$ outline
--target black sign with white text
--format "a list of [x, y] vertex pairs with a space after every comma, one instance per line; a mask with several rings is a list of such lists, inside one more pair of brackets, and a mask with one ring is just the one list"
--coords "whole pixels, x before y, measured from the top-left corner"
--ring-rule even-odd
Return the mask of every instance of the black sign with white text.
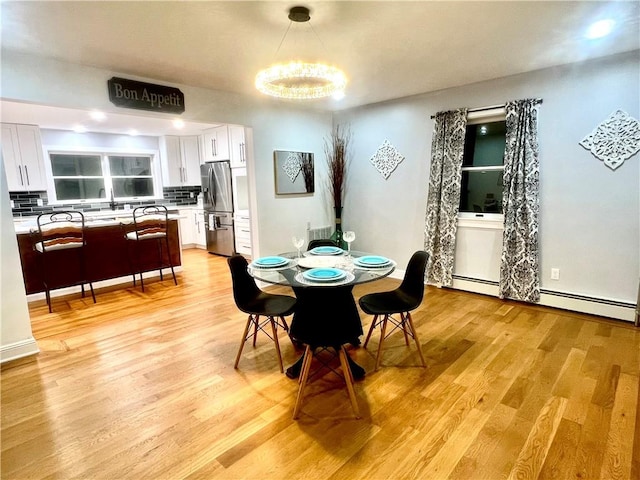
[[165, 113], [182, 113], [185, 111], [184, 102], [184, 94], [177, 88], [153, 84], [115, 77], [112, 77], [108, 82], [109, 99], [115, 106], [134, 109], [155, 111]]

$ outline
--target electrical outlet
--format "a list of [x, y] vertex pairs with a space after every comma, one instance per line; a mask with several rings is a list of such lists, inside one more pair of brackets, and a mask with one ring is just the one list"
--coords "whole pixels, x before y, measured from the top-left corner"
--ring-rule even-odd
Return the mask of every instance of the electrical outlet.
[[190, 192], [190, 198], [194, 198], [194, 192]]
[[554, 280], [559, 280], [560, 274], [560, 269], [558, 268], [552, 268], [551, 271], [551, 279]]
[[40, 198], [38, 198], [37, 201], [37, 205], [41, 207], [43, 206], [43, 200]]
[[11, 209], [14, 209], [15, 208], [15, 204], [13, 200], [10, 200], [10, 205]]

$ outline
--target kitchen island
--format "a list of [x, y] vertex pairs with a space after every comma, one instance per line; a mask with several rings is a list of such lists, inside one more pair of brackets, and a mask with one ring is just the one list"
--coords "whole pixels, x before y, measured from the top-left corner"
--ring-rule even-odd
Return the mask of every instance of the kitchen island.
[[[95, 282], [123, 277], [122, 281], [132, 281], [132, 271], [128, 249], [132, 247], [124, 238], [124, 232], [133, 230], [133, 223], [130, 215], [120, 218], [96, 218], [87, 220], [85, 226], [85, 260], [87, 281]], [[41, 264], [37, 254], [33, 249], [33, 236], [30, 232], [33, 226], [16, 225], [17, 239], [25, 286], [27, 294], [44, 292], [41, 273]], [[52, 280], [50, 288], [55, 289], [77, 284], [81, 277], [76, 254], [73, 250], [62, 250], [52, 256], [47, 268]], [[178, 222], [177, 218], [170, 218], [168, 228], [172, 262], [174, 267], [181, 265], [181, 255]], [[156, 246], [151, 242], [147, 250], [140, 249], [140, 254], [136, 257], [145, 272], [158, 271], [158, 252]], [[167, 252], [163, 248], [162, 268], [169, 268]]]

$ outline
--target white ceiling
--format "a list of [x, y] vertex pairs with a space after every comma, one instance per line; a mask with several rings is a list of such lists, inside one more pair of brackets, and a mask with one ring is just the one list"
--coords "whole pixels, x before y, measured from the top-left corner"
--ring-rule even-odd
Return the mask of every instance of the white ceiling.
[[[536, 1], [480, 1], [464, 2], [442, 1], [301, 1], [210, 1], [188, 2], [166, 1], [2, 2], [1, 6], [2, 50], [32, 54], [103, 68], [125, 75], [142, 76], [170, 84], [181, 84], [259, 96], [253, 85], [256, 72], [273, 62], [291, 59], [321, 60], [340, 66], [350, 79], [344, 100], [315, 100], [309, 107], [333, 111], [608, 55], [640, 48], [640, 1]], [[614, 33], [602, 39], [589, 41], [583, 36], [590, 23], [603, 18], [613, 18], [617, 23]], [[311, 9], [311, 24], [293, 24], [279, 51], [278, 47], [289, 24], [288, 9], [296, 5], [305, 5]]]

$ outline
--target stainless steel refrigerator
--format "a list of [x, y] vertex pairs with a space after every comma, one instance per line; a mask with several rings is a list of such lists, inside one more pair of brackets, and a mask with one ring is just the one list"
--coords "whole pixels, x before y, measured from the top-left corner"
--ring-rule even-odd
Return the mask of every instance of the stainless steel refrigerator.
[[233, 218], [232, 178], [230, 165], [230, 161], [209, 162], [201, 165], [201, 180], [206, 233], [207, 237], [207, 249], [210, 253], [228, 256], [235, 254]]

